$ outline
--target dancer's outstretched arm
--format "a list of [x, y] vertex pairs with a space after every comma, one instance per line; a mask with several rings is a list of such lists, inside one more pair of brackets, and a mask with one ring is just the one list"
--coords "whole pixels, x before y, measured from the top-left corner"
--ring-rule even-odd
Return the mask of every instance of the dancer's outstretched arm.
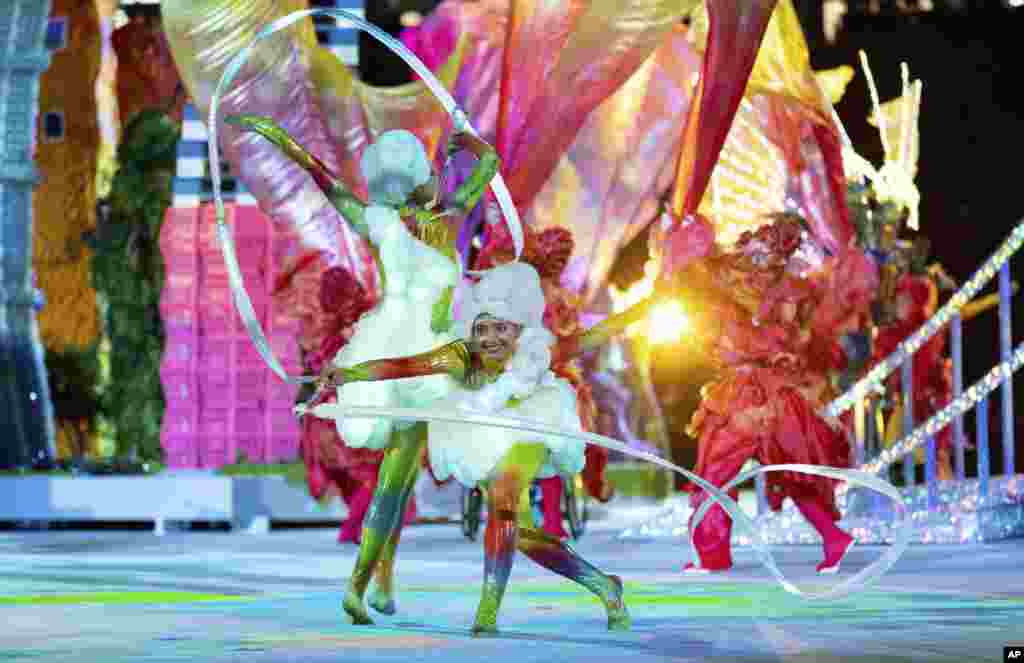
[[282, 128], [268, 118], [254, 115], [243, 114], [228, 116], [225, 121], [245, 131], [251, 131], [259, 134], [279, 148], [283, 154], [309, 173], [334, 207], [349, 223], [355, 231], [363, 237], [367, 236], [367, 228], [364, 218], [365, 204], [346, 188], [328, 166], [295, 140]]
[[458, 380], [467, 379], [472, 371], [479, 368], [479, 357], [470, 350], [467, 341], [456, 341], [427, 352], [410, 356], [372, 360], [349, 367], [342, 368], [327, 366], [321, 376], [322, 381], [330, 384], [339, 385], [354, 382], [379, 381], [442, 374], [447, 374]]
[[647, 317], [652, 307], [658, 300], [657, 295], [652, 295], [637, 303], [621, 313], [613, 315], [582, 333], [574, 336], [560, 339], [556, 345], [553, 354], [553, 363], [558, 363], [566, 361], [597, 348], [608, 342], [617, 335], [621, 334], [631, 325]]

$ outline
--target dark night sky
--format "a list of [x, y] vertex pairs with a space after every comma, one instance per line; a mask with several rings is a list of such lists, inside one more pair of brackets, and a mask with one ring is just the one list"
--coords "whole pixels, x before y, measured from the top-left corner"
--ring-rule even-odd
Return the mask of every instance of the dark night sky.
[[[811, 49], [814, 69], [825, 69], [847, 63], [859, 71], [837, 109], [858, 151], [874, 163], [881, 164], [882, 146], [876, 130], [866, 122], [870, 106], [866, 83], [859, 70], [857, 50], [867, 51], [883, 102], [901, 93], [899, 63], [906, 60], [912, 77], [922, 79], [921, 160], [917, 182], [922, 193], [921, 226], [932, 242], [934, 256], [960, 281], [966, 280], [1024, 215], [1024, 198], [1013, 193], [1021, 186], [1017, 163], [1024, 153], [1024, 133], [1018, 127], [1024, 108], [1019, 95], [1021, 52], [1021, 37], [1024, 33], [1024, 9], [1007, 10], [999, 2], [975, 3], [988, 7], [957, 13], [937, 11], [919, 15], [847, 15], [836, 45], [827, 45], [822, 34], [819, 0], [795, 0]], [[998, 360], [999, 336], [994, 311], [965, 325], [965, 386], [982, 377]], [[388, 86], [409, 80], [405, 66], [368, 40], [361, 42], [363, 79]], [[646, 248], [636, 242], [622, 259], [619, 281], [638, 279]], [[367, 17], [392, 32], [399, 29], [397, 13], [387, 13], [380, 3], [368, 3]], [[1000, 398], [997, 393], [991, 403], [993, 443], [998, 439]], [[1014, 340], [1024, 337], [1024, 307], [1016, 307]], [[1024, 458], [1024, 422], [1017, 416], [1017, 458]], [[701, 380], [708, 373], [692, 366], [685, 382]], [[1024, 379], [1015, 383], [1018, 404], [1024, 402]], [[669, 386], [669, 400], [693, 401]], [[434, 3], [421, 0], [416, 8], [426, 13]], [[994, 460], [1002, 457], [997, 443], [991, 451]], [[943, 0], [933, 0], [941, 9]]]

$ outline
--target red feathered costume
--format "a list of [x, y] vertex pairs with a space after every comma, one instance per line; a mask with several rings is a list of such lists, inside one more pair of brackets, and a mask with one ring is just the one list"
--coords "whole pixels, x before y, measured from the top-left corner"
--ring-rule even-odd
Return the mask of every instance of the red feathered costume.
[[[899, 278], [896, 288], [896, 320], [880, 329], [873, 350], [873, 364], [882, 361], [898, 348], [899, 344], [919, 329], [936, 312], [938, 296], [937, 286], [931, 276], [924, 274], [905, 274]], [[913, 356], [913, 411], [915, 422], [923, 422], [946, 406], [952, 399], [952, 365], [946, 358], [946, 334], [941, 332], [934, 334]], [[953, 446], [952, 428], [948, 426], [936, 435], [937, 452], [940, 457], [940, 478], [952, 478], [949, 465]], [[901, 377], [898, 371], [892, 374], [887, 382], [887, 389], [894, 395], [901, 394]]]
[[[671, 240], [687, 239], [686, 246], [709, 247], [710, 255], [689, 265], [683, 279], [692, 295], [687, 303], [696, 330], [721, 368], [721, 377], [702, 387], [702, 401], [691, 421], [688, 433], [700, 440], [696, 473], [718, 488], [735, 478], [749, 459], [764, 464], [799, 463], [843, 467], [849, 464], [849, 445], [844, 432], [816, 414], [830, 396], [826, 370], [829, 359], [811, 351], [814, 345], [811, 320], [820, 295], [813, 281], [786, 273], [786, 265], [800, 243], [800, 225], [786, 219], [762, 227], [755, 233], [743, 233], [734, 251], [723, 255], [710, 248], [713, 231], [707, 221], [699, 217], [675, 226]], [[835, 480], [803, 474], [785, 472], [766, 475], [769, 506], [777, 511], [788, 496], [825, 539], [825, 559], [818, 571], [832, 571], [853, 540], [833, 523], [840, 518], [834, 499]], [[724, 570], [731, 567], [731, 519], [719, 504], [712, 507], [690, 537], [705, 570]], [[708, 498], [704, 491], [691, 485], [691, 504], [695, 509]]]

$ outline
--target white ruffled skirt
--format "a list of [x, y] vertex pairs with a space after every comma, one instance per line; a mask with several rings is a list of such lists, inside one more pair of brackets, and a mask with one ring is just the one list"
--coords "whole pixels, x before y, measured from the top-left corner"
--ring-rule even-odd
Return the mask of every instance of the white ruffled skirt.
[[[433, 300], [425, 298], [416, 300], [393, 296], [385, 296], [377, 308], [363, 316], [357, 323], [350, 341], [335, 358], [335, 365], [349, 367], [368, 360], [399, 357], [430, 351], [456, 339], [450, 334], [435, 334], [430, 327]], [[429, 376], [382, 381], [360, 382], [341, 385], [337, 391], [339, 405], [385, 407], [424, 407], [446, 396], [452, 387], [451, 379], [445, 375]], [[389, 445], [392, 431], [411, 427], [415, 422], [385, 419], [350, 418], [346, 417], [336, 420], [336, 428], [347, 446], [358, 448], [383, 449]]]
[[[583, 470], [585, 442], [579, 439], [539, 435], [532, 432], [464, 424], [430, 422], [428, 426], [429, 433], [428, 444], [431, 467], [438, 481], [452, 477], [465, 486], [472, 487], [483, 481], [492, 479], [497, 466], [514, 445], [524, 443], [545, 445], [549, 453], [548, 460], [537, 477], [573, 476]], [[526, 398], [493, 414], [499, 416], [531, 420], [549, 426], [578, 432], [583, 430], [578, 414], [575, 390], [568, 381], [548, 373], [546, 379]], [[456, 385], [447, 397], [431, 407], [448, 413], [461, 414], [458, 405], [475, 393]]]

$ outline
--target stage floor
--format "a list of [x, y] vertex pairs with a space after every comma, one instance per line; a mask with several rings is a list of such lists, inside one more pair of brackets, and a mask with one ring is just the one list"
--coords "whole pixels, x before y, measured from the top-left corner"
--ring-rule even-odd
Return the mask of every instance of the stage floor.
[[[375, 627], [347, 625], [340, 610], [341, 588], [354, 562], [355, 547], [337, 545], [332, 530], [284, 530], [265, 535], [209, 533], [169, 533], [160, 539], [147, 532], [2, 532], [0, 545], [0, 660], [75, 663], [138, 661], [354, 662], [410, 661], [550, 663], [688, 661], [1001, 661], [1003, 645], [1024, 641], [1024, 540], [989, 545], [913, 547], [876, 588], [849, 599], [826, 603], [809, 602], [786, 595], [746, 549], [737, 552], [737, 569], [727, 575], [689, 577], [678, 573], [686, 546], [664, 542], [624, 543], [615, 538], [628, 519], [650, 517], [622, 512], [593, 526], [577, 546], [584, 555], [625, 579], [634, 628], [627, 634], [606, 632], [603, 611], [592, 597], [519, 557], [503, 608], [500, 637], [476, 640], [468, 634], [480, 588], [481, 545], [464, 540], [457, 525], [416, 526], [404, 535], [398, 564], [399, 612], [395, 617], [378, 616]], [[821, 551], [818, 546], [776, 548], [784, 573], [811, 586], [821, 581], [812, 573]], [[852, 551], [840, 578], [861, 568], [881, 549], [865, 546]]]

